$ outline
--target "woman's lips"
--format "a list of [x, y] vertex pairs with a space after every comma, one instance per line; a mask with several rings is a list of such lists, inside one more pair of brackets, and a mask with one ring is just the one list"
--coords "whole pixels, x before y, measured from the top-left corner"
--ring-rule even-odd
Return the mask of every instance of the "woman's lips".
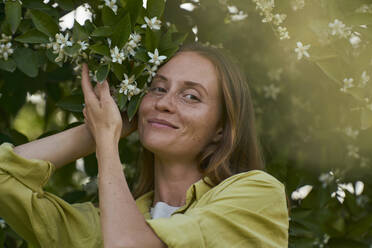
[[155, 122], [149, 122], [150, 125], [154, 127], [163, 128], [169, 128], [176, 129], [173, 127], [168, 125]]
[[167, 121], [162, 119], [152, 118], [153, 119], [149, 119], [148, 122], [151, 125], [155, 127], [165, 128], [169, 128], [178, 129], [178, 127], [177, 127], [171, 123]]

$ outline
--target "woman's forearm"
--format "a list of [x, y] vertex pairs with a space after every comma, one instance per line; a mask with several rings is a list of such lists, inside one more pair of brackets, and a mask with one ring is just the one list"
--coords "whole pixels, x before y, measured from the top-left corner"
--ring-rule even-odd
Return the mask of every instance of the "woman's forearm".
[[59, 168], [79, 158], [87, 156], [95, 151], [95, 142], [88, 129], [85, 124], [82, 124], [59, 133], [15, 147], [14, 150], [20, 156], [30, 159], [38, 159], [52, 162], [57, 168]]
[[99, 203], [101, 214], [101, 225], [104, 243], [104, 247], [121, 247], [136, 248], [138, 247], [145, 248], [149, 247], [154, 248], [163, 248], [167, 246], [162, 242], [151, 228], [146, 222], [144, 217], [139, 210], [128, 186], [120, 159], [117, 144], [111, 139], [100, 139], [97, 143], [97, 149], [96, 153], [99, 167]]

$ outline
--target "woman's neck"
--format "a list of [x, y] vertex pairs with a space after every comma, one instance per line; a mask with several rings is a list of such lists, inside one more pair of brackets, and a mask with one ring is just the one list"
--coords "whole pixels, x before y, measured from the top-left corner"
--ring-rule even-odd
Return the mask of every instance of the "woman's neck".
[[197, 169], [196, 163], [179, 161], [161, 160], [155, 157], [154, 160], [154, 169], [155, 175], [154, 188], [154, 199], [152, 207], [154, 207], [157, 202], [161, 201], [166, 203], [171, 206], [181, 206], [185, 205], [186, 201], [186, 194], [189, 187], [194, 183], [198, 181], [202, 178], [202, 175]]

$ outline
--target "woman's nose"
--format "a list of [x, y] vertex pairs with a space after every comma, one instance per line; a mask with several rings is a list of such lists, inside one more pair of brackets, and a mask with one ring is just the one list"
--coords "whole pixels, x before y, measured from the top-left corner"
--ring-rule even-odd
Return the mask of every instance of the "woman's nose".
[[157, 100], [155, 104], [155, 108], [160, 111], [165, 112], [174, 112], [175, 106], [173, 100], [173, 96], [168, 92], [164, 94], [157, 98]]

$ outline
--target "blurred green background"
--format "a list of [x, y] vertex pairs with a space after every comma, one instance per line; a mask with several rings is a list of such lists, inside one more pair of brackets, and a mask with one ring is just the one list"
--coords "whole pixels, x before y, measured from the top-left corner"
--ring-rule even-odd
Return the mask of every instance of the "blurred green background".
[[[372, 248], [372, 151], [371, 147], [372, 131], [372, 24], [372, 2], [368, 0], [295, 0], [274, 1], [266, 0], [195, 0], [191, 1], [169, 0], [165, 4], [164, 20], [175, 24], [180, 31], [189, 33], [187, 41], [197, 41], [226, 49], [245, 72], [253, 98], [259, 136], [266, 163], [266, 170], [285, 184], [290, 204], [290, 214], [289, 247], [363, 247]], [[49, 62], [36, 77], [29, 77], [19, 70], [12, 72], [0, 69], [0, 142], [10, 142], [17, 145], [61, 131], [82, 123], [83, 117], [80, 112], [71, 110], [75, 103], [68, 98], [80, 84], [71, 65], [66, 63], [62, 66]], [[47, 186], [47, 190], [60, 196], [71, 203], [89, 201], [97, 202], [97, 162], [93, 154], [66, 166], [57, 171]], [[137, 133], [120, 142], [120, 154], [129, 186], [133, 187], [138, 171], [136, 165], [139, 151]], [[83, 1], [52, 1], [45, 3], [28, 0], [22, 3], [36, 9], [53, 8], [57, 16], [63, 16], [84, 3]], [[0, 222], [0, 247], [28, 247], [4, 222]], [[82, 13], [75, 12], [75, 18], [81, 18]], [[91, 4], [105, 3], [102, 1], [90, 1]], [[0, 16], [0, 22], [5, 18], [3, 11]], [[4, 10], [4, 4], [0, 3], [0, 11]]]

